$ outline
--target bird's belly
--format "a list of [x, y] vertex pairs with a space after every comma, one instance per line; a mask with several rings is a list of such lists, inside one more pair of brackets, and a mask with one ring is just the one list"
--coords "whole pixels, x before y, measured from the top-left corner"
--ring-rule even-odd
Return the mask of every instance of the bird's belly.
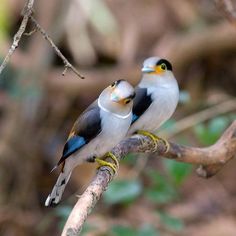
[[163, 123], [169, 119], [174, 112], [177, 104], [178, 99], [172, 100], [168, 98], [163, 98], [157, 99], [151, 105], [147, 110], [131, 127], [129, 131], [129, 135], [137, 131], [138, 130], [145, 130], [151, 132], [153, 132], [157, 130]]

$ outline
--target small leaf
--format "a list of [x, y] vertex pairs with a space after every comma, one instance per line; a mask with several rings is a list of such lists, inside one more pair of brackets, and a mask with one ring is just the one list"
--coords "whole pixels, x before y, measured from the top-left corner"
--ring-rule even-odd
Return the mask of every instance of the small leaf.
[[110, 185], [107, 190], [104, 194], [104, 201], [108, 204], [127, 203], [128, 203], [134, 200], [141, 194], [142, 190], [142, 184], [137, 180], [114, 180]]
[[162, 222], [167, 228], [172, 230], [174, 231], [178, 231], [182, 230], [184, 226], [183, 221], [177, 218], [171, 216], [163, 212], [159, 212], [159, 215]]
[[164, 160], [164, 165], [167, 171], [171, 178], [174, 182], [176, 185], [180, 185], [191, 172], [192, 168], [192, 166], [191, 165], [187, 163], [183, 163], [171, 160], [165, 159]]
[[117, 236], [136, 236], [136, 230], [135, 230], [130, 227], [126, 226], [115, 225], [117, 226], [113, 226], [111, 232], [112, 230], [112, 235]]

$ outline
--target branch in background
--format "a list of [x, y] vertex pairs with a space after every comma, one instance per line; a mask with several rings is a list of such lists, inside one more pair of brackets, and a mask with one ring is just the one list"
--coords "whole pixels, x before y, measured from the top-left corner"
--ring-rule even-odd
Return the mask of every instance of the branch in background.
[[9, 62], [13, 54], [18, 46], [20, 41], [23, 34], [30, 36], [35, 30], [27, 34], [25, 31], [27, 24], [29, 20], [30, 19], [34, 25], [37, 31], [39, 31], [42, 35], [50, 44], [53, 49], [56, 53], [62, 60], [64, 64], [65, 69], [62, 73], [63, 77], [66, 73], [68, 68], [70, 68], [79, 78], [84, 79], [84, 78], [77, 70], [65, 57], [60, 51], [46, 32], [38, 23], [36, 19], [32, 16], [34, 0], [28, 0], [24, 7], [23, 12], [22, 10], [23, 19], [19, 28], [19, 29], [15, 35], [13, 41], [12, 45], [9, 50], [0, 67], [0, 74], [1, 74], [3, 70]]
[[1, 74], [3, 70], [9, 62], [11, 58], [11, 57], [16, 49], [17, 48], [22, 36], [25, 31], [29, 18], [31, 15], [33, 11], [33, 8], [34, 0], [28, 0], [24, 7], [23, 12], [22, 10], [23, 18], [23, 19], [19, 28], [16, 34], [14, 35], [13, 42], [9, 50], [0, 67], [0, 74]]
[[215, 0], [216, 7], [217, 7], [219, 11], [220, 10], [229, 21], [236, 24], [236, 11], [234, 6], [231, 0]]
[[[154, 152], [167, 158], [182, 162], [190, 163], [203, 166], [200, 172], [198, 169], [198, 174], [202, 177], [208, 177], [212, 176], [224, 166], [229, 160], [233, 158], [236, 152], [236, 122], [235, 120], [215, 144], [209, 147], [203, 148], [196, 148], [184, 146], [172, 143], [170, 143], [170, 148], [168, 153], [164, 153], [165, 149], [164, 143], [160, 142], [156, 150], [154, 144], [148, 137], [136, 135], [123, 141], [113, 148], [112, 153], [120, 160], [126, 155], [131, 152], [139, 153], [140, 152], [144, 153], [147, 152]], [[114, 175], [112, 171], [109, 167], [101, 167], [92, 181], [85, 191], [81, 196], [74, 207], [67, 221], [62, 233], [63, 236], [68, 235], [72, 236], [79, 234], [85, 221], [104, 191], [105, 191], [110, 181], [113, 179]]]
[[84, 79], [84, 75], [83, 77], [78, 71], [65, 57], [54, 43], [47, 33], [46, 32], [39, 24], [35, 18], [34, 18], [31, 14], [30, 19], [33, 23], [37, 31], [39, 31], [42, 35], [49, 43], [55, 52], [62, 60], [64, 64], [65, 68], [62, 74], [64, 77], [66, 73], [68, 68], [70, 68], [79, 78]]
[[236, 99], [232, 97], [232, 99], [227, 100], [208, 108], [194, 114], [188, 116], [176, 122], [175, 127], [175, 129], [168, 131], [169, 132], [165, 135], [169, 138], [174, 136], [200, 123], [210, 119], [217, 116], [236, 110]]

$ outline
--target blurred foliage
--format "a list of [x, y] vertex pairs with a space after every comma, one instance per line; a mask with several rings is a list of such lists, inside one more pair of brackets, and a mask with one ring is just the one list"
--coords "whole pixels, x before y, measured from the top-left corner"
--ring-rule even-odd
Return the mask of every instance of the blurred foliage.
[[167, 172], [169, 176], [175, 185], [177, 186], [183, 183], [183, 182], [188, 176], [191, 172], [192, 168], [192, 165], [185, 163], [178, 162], [173, 160], [165, 159], [164, 158], [163, 162]]
[[72, 209], [72, 207], [71, 206], [61, 205], [63, 206], [59, 206], [55, 209], [54, 213], [56, 217], [57, 216], [59, 219], [59, 228], [62, 229], [63, 229], [63, 225], [64, 226], [69, 215]]
[[167, 176], [161, 174], [156, 170], [149, 170], [147, 173], [151, 181], [150, 186], [145, 189], [145, 194], [149, 200], [150, 200], [154, 203], [161, 204], [165, 204], [173, 200], [178, 196], [176, 190], [176, 189], [172, 183], [169, 180]]
[[105, 35], [108, 34], [117, 32], [118, 28], [116, 21], [116, 20], [113, 15], [110, 11], [106, 3], [106, 2], [99, 0], [80, 0], [81, 5], [87, 13], [90, 20], [94, 27], [101, 33]]
[[9, 9], [8, 0], [1, 0], [0, 9], [0, 44], [1, 42], [1, 41], [6, 39], [8, 36], [10, 25], [10, 14]]
[[235, 120], [235, 115], [233, 114], [230, 116], [222, 116], [214, 118], [205, 124], [202, 123], [195, 126], [194, 128], [194, 132], [197, 138], [200, 143], [207, 146], [210, 145], [214, 144], [219, 138], [223, 132], [232, 121]]
[[104, 197], [104, 202], [107, 204], [116, 204], [120, 203], [122, 204], [126, 204], [130, 203], [139, 197], [142, 191], [142, 187], [143, 189], [141, 182], [138, 180], [115, 180], [110, 183], [109, 187], [106, 192], [105, 190]]
[[160, 217], [161, 221], [165, 226], [168, 229], [174, 231], [180, 231], [182, 230], [184, 226], [183, 221], [177, 218], [171, 216], [163, 212], [158, 212], [158, 214]]
[[184, 90], [181, 90], [179, 94], [179, 104], [187, 104], [191, 102], [191, 98], [189, 92]]
[[[68, 2], [64, 5], [54, 1], [50, 2], [43, 0], [34, 6], [35, 16], [51, 35], [56, 35], [62, 51], [76, 66], [87, 65], [83, 73], [87, 76], [83, 90], [74, 81], [74, 75], [68, 70], [65, 80], [57, 80], [63, 68], [57, 68], [48, 58], [52, 57], [49, 49], [48, 54], [42, 53], [48, 44], [34, 35], [24, 38], [12, 58], [14, 58], [1, 75], [0, 86], [0, 111], [3, 116], [0, 124], [2, 156], [0, 165], [1, 181], [0, 192], [2, 204], [0, 208], [1, 216], [0, 235], [56, 235], [62, 228], [73, 206], [63, 202], [54, 209], [45, 209], [42, 203], [52, 186], [52, 180], [57, 175], [48, 175], [55, 161], [52, 157], [58, 155], [58, 147], [55, 152], [43, 151], [47, 145], [51, 147], [52, 139], [62, 147], [62, 137], [69, 129], [70, 121], [87, 105], [103, 86], [116, 77], [128, 78], [134, 85], [140, 78], [139, 66], [145, 57], [160, 53], [169, 57], [175, 69], [180, 88], [180, 103], [175, 114], [180, 119], [195, 112], [199, 112], [199, 107], [193, 106], [197, 103], [204, 107], [212, 102], [210, 95], [216, 95], [219, 102], [227, 97], [232, 90], [231, 95], [235, 96], [235, 48], [231, 41], [221, 42], [217, 41], [208, 48], [202, 39], [206, 36], [206, 42], [213, 42], [206, 32], [216, 32], [221, 36], [222, 29], [228, 27], [227, 23], [215, 8], [214, 1], [181, 1], [177, 4], [173, 1], [136, 1], [75, 0], [71, 6], [75, 11], [67, 25], [63, 26], [70, 12]], [[185, 226], [183, 221], [166, 213], [173, 209], [176, 201], [184, 207], [190, 202], [196, 210], [192, 214], [198, 215], [187, 222], [190, 227], [195, 228], [198, 236], [200, 224], [209, 224], [212, 206], [212, 202], [216, 201], [220, 218], [224, 218], [224, 207], [227, 216], [231, 214], [235, 219], [235, 212], [230, 210], [227, 204], [233, 205], [235, 201], [234, 187], [234, 168], [228, 179], [212, 179], [217, 182], [211, 186], [210, 206], [204, 201], [210, 196], [202, 190], [202, 186], [194, 186], [194, 190], [199, 198], [199, 204], [195, 204], [191, 188], [179, 190], [188, 178], [188, 184], [194, 185], [194, 180], [189, 177], [192, 169], [190, 165], [170, 160], [163, 159], [149, 161], [137, 174], [135, 179], [125, 179], [112, 181], [104, 195], [101, 207], [102, 214], [93, 211], [94, 216], [110, 230], [106, 235], [121, 236], [147, 236], [162, 235], [162, 231], [173, 232], [173, 235], [181, 235]], [[182, 144], [197, 145], [210, 145], [215, 142], [230, 123], [236, 119], [236, 113], [216, 117], [197, 125], [183, 133], [175, 136], [174, 141]], [[12, 42], [12, 35], [17, 31], [21, 19], [20, 12], [25, 1], [11, 0], [0, 0], [0, 50], [7, 51]], [[149, 204], [144, 205], [146, 212], [151, 212], [145, 225], [141, 216], [139, 222], [132, 222], [132, 210], [142, 201]], [[121, 165], [126, 164], [125, 170], [130, 169], [134, 172], [139, 158], [136, 154], [130, 154], [123, 160]], [[80, 235], [98, 235], [99, 227], [87, 220]], [[77, 188], [88, 183], [85, 174], [80, 174], [79, 181], [73, 177], [70, 183]], [[161, 127], [167, 132], [176, 130], [177, 121], [172, 118]], [[226, 188], [222, 188], [222, 195], [214, 195], [216, 190], [218, 194], [218, 180], [222, 186], [223, 180], [229, 181]], [[23, 103], [15, 112], [12, 108], [12, 97]], [[86, 45], [91, 45], [95, 59], [86, 51]], [[151, 225], [153, 214], [161, 219], [155, 225]], [[37, 115], [30, 121], [28, 112], [34, 109]], [[30, 208], [30, 219], [28, 223], [26, 212]], [[227, 196], [226, 201], [222, 198], [218, 204], [218, 196]], [[78, 57], [71, 59], [77, 51]], [[159, 164], [154, 170], [153, 163]], [[219, 89], [219, 91], [213, 91], [212, 87]], [[58, 24], [59, 17], [63, 24]], [[67, 46], [71, 40], [72, 47]], [[127, 223], [126, 214], [130, 217]], [[125, 225], [117, 224], [125, 221]], [[107, 225], [113, 221], [113, 226]], [[224, 224], [226, 230], [229, 224]], [[64, 33], [69, 30], [72, 34]], [[120, 213], [115, 212], [118, 207]], [[228, 31], [231, 38], [232, 32]], [[184, 46], [188, 46], [188, 52]], [[109, 205], [108, 209], [103, 205]]]
[[142, 226], [138, 229], [135, 229], [131, 227], [118, 225], [113, 226], [111, 230], [111, 234], [114, 236], [158, 236], [160, 235], [158, 231], [152, 226], [147, 224], [146, 224]]

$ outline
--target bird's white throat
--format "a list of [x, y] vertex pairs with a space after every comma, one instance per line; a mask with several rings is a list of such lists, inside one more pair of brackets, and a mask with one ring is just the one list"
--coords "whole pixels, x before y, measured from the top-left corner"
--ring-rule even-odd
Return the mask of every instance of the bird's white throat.
[[98, 99], [98, 104], [99, 108], [106, 112], [110, 113], [119, 118], [124, 119], [128, 118], [131, 114], [132, 113], [132, 109], [127, 115], [122, 115], [112, 112], [103, 106], [102, 105], [99, 98]]

